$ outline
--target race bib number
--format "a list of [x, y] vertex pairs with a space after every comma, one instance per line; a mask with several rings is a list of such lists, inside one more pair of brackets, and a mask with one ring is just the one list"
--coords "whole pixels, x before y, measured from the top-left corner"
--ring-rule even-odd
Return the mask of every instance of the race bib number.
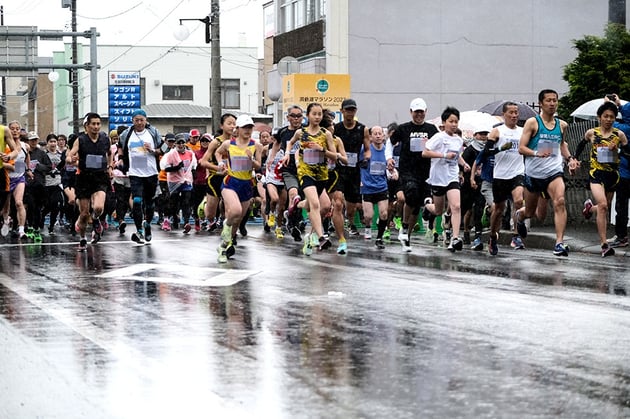
[[448, 150], [447, 153], [454, 153], [455, 155], [455, 157], [451, 159], [446, 159], [447, 164], [450, 166], [456, 166], [458, 165], [459, 155], [459, 151], [457, 150]]
[[348, 152], [346, 153], [348, 162], [347, 166], [350, 167], [356, 167], [358, 160], [358, 154], [356, 153], [350, 153]]
[[232, 171], [236, 171], [240, 172], [251, 171], [253, 168], [253, 162], [249, 157], [245, 156], [232, 156], [230, 162]]
[[372, 175], [377, 176], [382, 176], [386, 174], [387, 165], [385, 162], [379, 161], [370, 161], [369, 173]]
[[410, 138], [410, 151], [415, 152], [421, 152], [425, 150], [426, 138], [423, 138], [414, 137]]
[[14, 167], [15, 165], [15, 172], [18, 173], [24, 173], [26, 169], [26, 163], [22, 160], [18, 160], [20, 161], [16, 161]]
[[86, 168], [91, 169], [102, 169], [104, 166], [104, 160], [103, 156], [99, 155], [95, 155], [89, 154], [86, 157]]
[[600, 163], [614, 163], [616, 160], [617, 150], [611, 150], [606, 146], [599, 146], [601, 147], [597, 147], [597, 161]]
[[303, 159], [305, 163], [311, 165], [315, 165], [320, 164], [324, 162], [324, 152], [319, 150], [309, 149], [305, 149], [303, 155]]
[[29, 167], [29, 168], [31, 171], [35, 171], [39, 162], [37, 161], [39, 160], [30, 160]]
[[542, 153], [550, 153], [550, 156], [553, 157], [557, 156], [559, 153], [559, 143], [555, 142], [556, 141], [541, 140], [538, 144], [538, 150]]

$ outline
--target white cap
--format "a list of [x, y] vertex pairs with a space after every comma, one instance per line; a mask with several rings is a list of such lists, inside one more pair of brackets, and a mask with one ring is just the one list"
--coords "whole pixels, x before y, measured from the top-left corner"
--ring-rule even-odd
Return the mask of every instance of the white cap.
[[486, 123], [478, 123], [475, 127], [474, 135], [475, 134], [483, 132], [487, 132], [488, 133], [492, 131], [492, 127], [490, 124]]
[[419, 110], [426, 111], [427, 109], [427, 105], [425, 101], [421, 98], [416, 98], [411, 101], [410, 105], [410, 109], [411, 111], [415, 111]]
[[242, 114], [237, 117], [236, 122], [236, 126], [240, 128], [240, 127], [244, 127], [249, 125], [252, 126], [254, 125], [254, 121], [252, 119], [249, 115]]

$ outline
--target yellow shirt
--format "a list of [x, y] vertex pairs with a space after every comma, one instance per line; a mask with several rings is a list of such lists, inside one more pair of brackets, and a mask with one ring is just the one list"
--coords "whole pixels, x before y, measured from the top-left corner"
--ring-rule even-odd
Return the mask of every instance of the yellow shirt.
[[[300, 146], [299, 151], [299, 159], [297, 167], [298, 177], [300, 180], [304, 177], [310, 177], [317, 181], [323, 181], [328, 180], [328, 169], [325, 157], [325, 152], [327, 149], [327, 144], [326, 131], [322, 129], [315, 135], [308, 133], [306, 129], [302, 129], [301, 137], [299, 141]], [[311, 143], [316, 143], [322, 147], [321, 151], [310, 148]]]
[[248, 156], [247, 152], [248, 148], [254, 157], [256, 143], [252, 138], [245, 148], [243, 148], [237, 144], [236, 139], [230, 140], [229, 153], [228, 175], [237, 179], [244, 180], [249, 180], [253, 179], [252, 171], [253, 169], [253, 159]]

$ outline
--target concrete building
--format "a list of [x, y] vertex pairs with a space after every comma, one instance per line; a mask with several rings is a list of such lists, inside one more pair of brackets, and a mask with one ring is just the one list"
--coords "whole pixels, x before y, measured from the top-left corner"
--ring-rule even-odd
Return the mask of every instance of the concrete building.
[[[98, 45], [98, 63], [101, 67], [98, 73], [98, 112], [103, 118], [108, 118], [108, 77], [111, 72], [140, 72], [142, 92], [140, 105], [147, 108], [149, 121], [162, 132], [181, 132], [196, 128], [204, 132], [211, 131], [211, 111], [210, 102], [211, 87], [210, 46], [185, 47], [111, 45]], [[223, 111], [252, 114], [255, 120], [263, 122], [270, 121], [269, 117], [260, 114], [261, 102], [259, 98], [258, 80], [259, 74], [257, 51], [255, 47], [222, 47], [221, 53], [222, 95]], [[72, 132], [72, 97], [67, 71], [59, 69], [60, 76], [55, 88], [55, 129], [62, 133]], [[79, 113], [81, 117], [90, 111], [90, 72], [80, 70], [79, 75]], [[67, 43], [65, 50], [53, 53], [53, 63], [71, 63], [71, 46]], [[89, 62], [89, 45], [79, 47], [79, 63]]]
[[562, 94], [568, 90], [568, 85], [562, 78], [563, 68], [576, 57], [572, 41], [588, 35], [602, 36], [608, 19], [608, 2], [603, 0], [512, 1], [482, 0], [473, 2], [465, 0], [432, 1], [428, 0], [395, 0], [387, 2], [372, 0], [275, 0], [264, 4], [265, 53], [263, 66], [266, 75], [265, 104], [269, 112], [276, 112], [276, 103], [280, 97], [278, 63], [285, 56], [296, 57], [299, 63], [297, 71], [303, 73], [346, 73], [351, 75], [351, 91], [359, 106], [359, 118], [366, 123], [385, 125], [393, 121], [403, 122], [409, 120], [408, 106], [412, 98], [422, 96], [428, 104], [428, 118], [438, 116], [444, 107], [450, 105], [458, 107], [461, 111], [477, 109], [493, 100], [510, 99], [530, 103], [537, 102], [537, 93], [544, 88], [553, 88]]

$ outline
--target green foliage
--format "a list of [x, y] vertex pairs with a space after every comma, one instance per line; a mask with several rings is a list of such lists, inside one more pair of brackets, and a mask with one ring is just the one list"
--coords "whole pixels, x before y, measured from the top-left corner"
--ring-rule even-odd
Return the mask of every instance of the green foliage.
[[630, 34], [623, 25], [615, 24], [607, 24], [604, 38], [588, 35], [582, 39], [573, 41], [575, 48], [579, 51], [576, 59], [565, 67], [563, 78], [569, 85], [569, 92], [560, 99], [558, 112], [561, 117], [568, 120], [570, 113], [583, 103], [595, 98], [600, 98], [610, 93], [616, 93], [622, 98], [626, 99], [630, 98]]

